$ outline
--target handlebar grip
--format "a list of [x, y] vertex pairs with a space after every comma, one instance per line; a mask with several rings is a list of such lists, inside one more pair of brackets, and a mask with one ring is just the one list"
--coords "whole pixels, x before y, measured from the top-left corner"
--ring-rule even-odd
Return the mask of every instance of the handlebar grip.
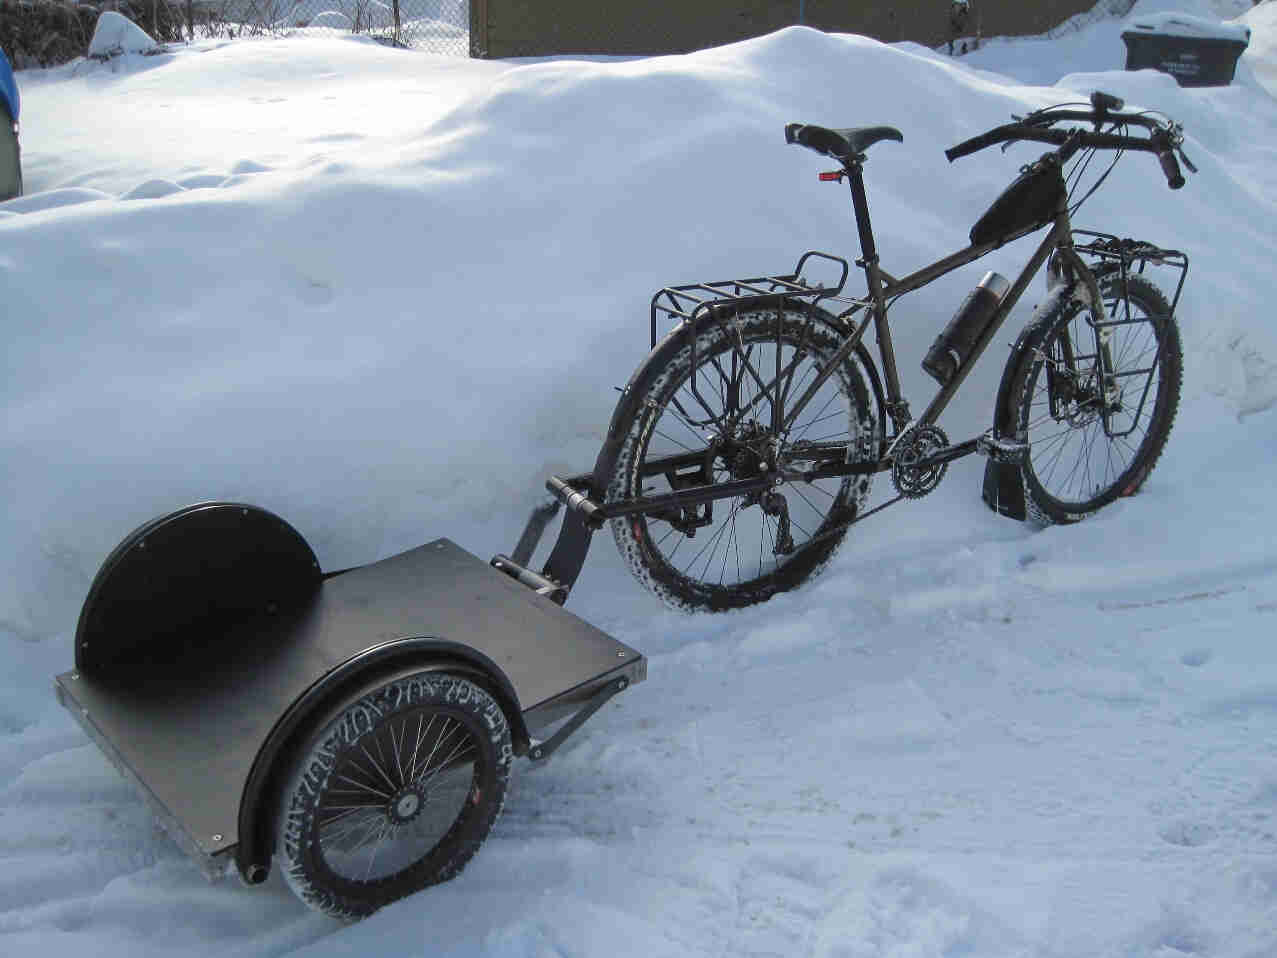
[[951, 162], [961, 157], [974, 153], [998, 142], [1004, 138], [1003, 134], [1004, 128], [1000, 127], [986, 133], [962, 142], [950, 148], [945, 150], [945, 156]]
[[1179, 189], [1185, 185], [1185, 180], [1177, 160], [1172, 150], [1168, 148], [1158, 151], [1157, 155], [1169, 187], [1174, 190]]

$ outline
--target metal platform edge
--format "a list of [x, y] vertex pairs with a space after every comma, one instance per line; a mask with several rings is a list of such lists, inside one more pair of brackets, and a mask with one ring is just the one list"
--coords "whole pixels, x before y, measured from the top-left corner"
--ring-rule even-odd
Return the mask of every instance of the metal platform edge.
[[[161, 828], [189, 858], [195, 862], [209, 882], [216, 882], [235, 872], [238, 841], [228, 843], [210, 852], [188, 833], [176, 816], [151, 790], [94, 722], [90, 711], [79, 703], [72, 688], [80, 676], [75, 669], [56, 676], [53, 683], [56, 700], [67, 711], [124, 779], [142, 799]], [[569, 721], [581, 710], [588, 707], [591, 700], [602, 688], [619, 679], [625, 679], [629, 686], [645, 681], [647, 674], [647, 658], [636, 652], [635, 657], [623, 664], [553, 698], [532, 706], [522, 712], [526, 725], [535, 733], [543, 733], [560, 723]]]
[[68, 683], [78, 682], [78, 672], [73, 670], [54, 677], [54, 690], [57, 701], [76, 721], [102, 753], [143, 800], [160, 826], [189, 858], [196, 862], [209, 882], [219, 881], [235, 870], [234, 843], [219, 848], [211, 853], [202, 848], [135, 772], [109, 740], [96, 726], [89, 711], [78, 703]]
[[625, 679], [630, 687], [647, 680], [647, 658], [640, 653], [634, 652], [634, 658], [615, 669], [601, 674], [553, 698], [529, 707], [522, 712], [528, 730], [534, 735], [543, 734], [550, 726], [573, 716], [590, 702], [600, 689], [619, 679]]

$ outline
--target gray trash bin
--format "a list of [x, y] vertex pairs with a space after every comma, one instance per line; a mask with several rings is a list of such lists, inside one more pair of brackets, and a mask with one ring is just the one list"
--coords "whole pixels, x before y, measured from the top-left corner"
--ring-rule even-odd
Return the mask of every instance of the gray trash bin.
[[1122, 34], [1127, 50], [1126, 70], [1153, 68], [1173, 76], [1181, 86], [1225, 86], [1232, 83], [1238, 58], [1248, 45], [1250, 34], [1249, 28], [1239, 24], [1224, 23], [1179, 13], [1163, 13], [1140, 18], [1131, 22]]
[[4, 105], [0, 103], [0, 202], [21, 195], [22, 191], [19, 144], [15, 126]]
[[0, 49], [0, 202], [22, 194], [22, 184], [17, 122], [20, 112], [20, 101], [19, 92], [7, 56]]

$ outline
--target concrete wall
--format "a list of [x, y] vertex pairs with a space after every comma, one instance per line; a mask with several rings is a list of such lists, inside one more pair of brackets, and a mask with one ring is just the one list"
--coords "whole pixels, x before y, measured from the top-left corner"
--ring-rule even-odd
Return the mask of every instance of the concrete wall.
[[[801, 4], [803, 23], [826, 31], [858, 33], [889, 42], [909, 40], [935, 47], [951, 37], [948, 0], [471, 0], [471, 56], [496, 58], [574, 53], [613, 54], [650, 54], [686, 52], [758, 36], [799, 22]], [[983, 36], [1042, 34], [1074, 14], [1093, 8], [1097, 0], [971, 0], [971, 12], [965, 35], [974, 35], [978, 24]]]

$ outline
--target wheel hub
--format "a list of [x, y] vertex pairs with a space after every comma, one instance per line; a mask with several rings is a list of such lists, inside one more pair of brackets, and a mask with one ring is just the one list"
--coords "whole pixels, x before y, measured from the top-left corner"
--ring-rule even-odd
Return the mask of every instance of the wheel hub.
[[407, 786], [395, 794], [390, 801], [387, 808], [387, 816], [392, 824], [401, 825], [406, 824], [416, 818], [421, 812], [425, 804], [424, 797], [415, 786]]
[[1093, 372], [1084, 383], [1078, 383], [1075, 377], [1057, 369], [1051, 389], [1053, 403], [1059, 411], [1055, 416], [1057, 421], [1067, 422], [1072, 428], [1082, 428], [1098, 420], [1105, 406], [1110, 414], [1122, 411], [1122, 391], [1117, 386], [1110, 386], [1103, 397]]

